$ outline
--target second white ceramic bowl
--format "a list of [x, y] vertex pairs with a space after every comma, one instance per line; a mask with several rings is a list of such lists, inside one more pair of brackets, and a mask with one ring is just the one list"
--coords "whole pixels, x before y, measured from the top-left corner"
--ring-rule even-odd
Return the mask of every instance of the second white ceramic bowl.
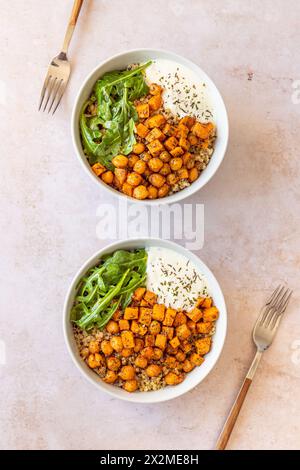
[[[154, 239], [133, 239], [114, 243], [99, 251], [84, 263], [75, 276], [67, 294], [64, 307], [63, 326], [65, 339], [68, 350], [75, 364], [82, 374], [101, 391], [104, 391], [117, 398], [132, 402], [141, 403], [155, 403], [173, 399], [187, 392], [202, 382], [215, 365], [221, 353], [225, 341], [227, 326], [227, 315], [225, 301], [220, 287], [215, 277], [205, 264], [195, 255], [181, 246], [169, 241]], [[70, 313], [79, 283], [84, 274], [92, 267], [98, 264], [104, 254], [108, 254], [120, 249], [130, 250], [137, 248], [147, 248], [156, 246], [173, 250], [179, 254], [187, 257], [206, 278], [209, 290], [220, 313], [219, 318], [216, 324], [216, 332], [213, 338], [213, 344], [211, 350], [205, 357], [204, 363], [189, 373], [181, 384], [174, 386], [169, 386], [156, 391], [128, 393], [122, 389], [104, 382], [87, 366], [80, 356], [76, 345], [70, 320]]]
[[[77, 155], [83, 167], [98, 186], [103, 188], [119, 197], [126, 198], [133, 202], [152, 205], [167, 203], [175, 203], [193, 194], [205, 185], [213, 176], [219, 167], [224, 157], [227, 147], [229, 130], [228, 129], [228, 119], [226, 109], [221, 95], [213, 82], [200, 67], [189, 60], [172, 52], [162, 50], [142, 49], [137, 49], [124, 52], [108, 59], [100, 64], [88, 75], [80, 89], [75, 101], [72, 115], [71, 128], [73, 144]], [[141, 200], [133, 199], [114, 189], [105, 183], [98, 177], [93, 172], [84, 153], [81, 142], [79, 126], [80, 113], [83, 105], [90, 95], [96, 81], [105, 73], [114, 70], [121, 70], [133, 63], [140, 63], [157, 59], [167, 59], [178, 63], [187, 67], [197, 74], [200, 80], [206, 83], [212, 104], [215, 111], [217, 132], [217, 138], [214, 152], [207, 167], [201, 174], [197, 180], [188, 187], [178, 192], [164, 198], [153, 200]]]

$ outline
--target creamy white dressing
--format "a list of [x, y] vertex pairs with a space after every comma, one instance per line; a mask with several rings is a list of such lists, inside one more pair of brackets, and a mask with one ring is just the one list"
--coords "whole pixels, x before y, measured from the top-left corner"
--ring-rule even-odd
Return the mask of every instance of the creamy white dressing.
[[147, 269], [147, 289], [157, 294], [159, 303], [163, 303], [168, 307], [187, 311], [194, 307], [196, 301], [199, 296], [208, 296], [209, 294], [206, 279], [197, 269], [193, 263], [186, 257], [172, 250], [158, 247], [152, 247], [147, 250], [148, 254]]
[[163, 59], [156, 59], [145, 71], [147, 83], [159, 83], [164, 89], [163, 96], [165, 109], [169, 111], [179, 119], [187, 115], [195, 117], [198, 121], [205, 122], [214, 121], [214, 111], [207, 84], [194, 72], [187, 67], [171, 60]]

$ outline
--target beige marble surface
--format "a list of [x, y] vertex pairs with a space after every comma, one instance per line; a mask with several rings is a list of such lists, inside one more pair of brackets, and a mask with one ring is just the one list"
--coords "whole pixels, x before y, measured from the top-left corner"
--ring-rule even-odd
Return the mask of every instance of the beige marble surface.
[[[0, 360], [1, 395], [0, 424], [0, 447], [19, 449], [106, 449], [127, 448], [208, 449], [212, 448], [253, 355], [251, 329], [263, 300], [277, 283], [285, 281], [295, 290], [294, 297], [274, 344], [265, 356], [234, 431], [229, 447], [233, 449], [300, 449], [300, 340], [299, 277], [300, 258], [299, 209], [299, 140], [300, 104], [293, 104], [293, 83], [300, 78], [299, 59], [300, 42], [299, 29], [300, 3], [296, 0], [243, 1], [161, 0], [86, 0], [70, 51], [73, 69], [71, 82], [61, 107], [54, 118], [37, 113], [37, 101], [48, 61], [58, 51], [71, 6], [72, 0], [11, 0], [1, 2], [0, 29], [0, 60], [1, 197], [0, 220], [1, 231]], [[229, 112], [231, 135], [226, 159], [214, 179], [189, 202], [205, 204], [205, 244], [199, 255], [215, 273], [223, 288], [228, 306], [229, 328], [224, 351], [216, 367], [202, 384], [184, 396], [171, 402], [150, 406], [135, 405], [117, 401], [96, 390], [78, 372], [68, 356], [62, 334], [62, 306], [67, 287], [73, 275], [83, 261], [106, 242], [96, 236], [97, 210], [100, 204], [117, 202], [92, 184], [75, 159], [70, 136], [70, 118], [73, 101], [83, 78], [98, 63], [112, 54], [134, 47], [163, 47], [187, 56], [205, 69], [221, 90]]]

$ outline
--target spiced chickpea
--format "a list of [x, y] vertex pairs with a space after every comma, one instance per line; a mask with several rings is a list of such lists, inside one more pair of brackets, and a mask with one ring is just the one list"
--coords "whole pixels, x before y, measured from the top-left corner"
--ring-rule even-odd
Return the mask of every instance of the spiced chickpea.
[[195, 181], [198, 178], [199, 174], [198, 169], [196, 167], [192, 168], [189, 172], [189, 180], [191, 183]]
[[173, 173], [171, 173], [171, 174], [167, 176], [167, 183], [171, 186], [175, 185], [178, 181], [179, 180], [178, 176]]
[[145, 148], [145, 145], [142, 143], [137, 143], [133, 145], [133, 153], [138, 154], [138, 155], [144, 152]]
[[163, 166], [163, 163], [160, 158], [156, 157], [149, 160], [148, 165], [151, 171], [155, 172], [159, 172]]
[[160, 171], [160, 174], [164, 175], [162, 176], [166, 176], [169, 175], [171, 173], [171, 169], [169, 164], [168, 163], [164, 163]]
[[120, 336], [114, 336], [110, 338], [110, 343], [113, 349], [117, 352], [121, 352], [123, 348], [123, 345], [122, 340]]
[[112, 160], [113, 165], [117, 168], [123, 168], [123, 169], [127, 167], [128, 163], [128, 158], [126, 156], [122, 155], [116, 155]]
[[133, 352], [133, 350], [128, 348], [123, 348], [121, 352], [121, 356], [125, 358], [127, 358], [131, 356]]
[[111, 320], [107, 323], [106, 328], [107, 332], [113, 334], [117, 334], [119, 331], [119, 326], [117, 322], [113, 320]]
[[134, 172], [141, 175], [145, 172], [147, 166], [145, 161], [140, 159], [135, 163], [135, 164], [133, 168]]
[[149, 182], [154, 186], [157, 188], [159, 188], [163, 186], [166, 180], [164, 176], [159, 174], [153, 174], [149, 176]]
[[154, 348], [153, 351], [153, 359], [155, 360], [159, 360], [161, 359], [163, 355], [163, 351], [159, 348]]
[[95, 354], [95, 353], [99, 353], [100, 351], [100, 346], [98, 341], [91, 341], [89, 344], [89, 349], [90, 353]]
[[165, 163], [166, 163], [170, 162], [171, 158], [171, 156], [168, 151], [163, 151], [162, 153], [161, 151], [159, 158]]
[[134, 168], [134, 164], [135, 165], [138, 160], [139, 162], [139, 156], [137, 155], [132, 154], [128, 159], [128, 167], [130, 168]]
[[101, 179], [107, 184], [112, 184], [114, 178], [114, 174], [110, 170], [105, 172], [101, 175]]
[[103, 379], [106, 383], [110, 384], [114, 383], [117, 379], [118, 378], [117, 374], [113, 371], [111, 370], [107, 370], [105, 377]]
[[151, 199], [156, 199], [158, 196], [158, 192], [157, 188], [151, 185], [148, 188], [148, 198]]
[[163, 186], [158, 189], [158, 197], [160, 198], [164, 197], [168, 194], [170, 190], [170, 186], [168, 184], [164, 184]]
[[160, 333], [161, 329], [161, 326], [159, 321], [153, 320], [150, 325], [149, 328], [149, 330], [152, 335], [156, 335]]
[[119, 358], [112, 356], [108, 358], [107, 358], [106, 362], [107, 366], [108, 369], [113, 371], [117, 371], [120, 367], [121, 366], [121, 362]]
[[134, 350], [137, 354], [139, 352], [143, 349], [144, 345], [144, 341], [142, 339], [138, 338], [135, 341], [135, 345]]
[[138, 185], [140, 186], [135, 187], [133, 191], [133, 197], [135, 197], [137, 199], [146, 199], [148, 196], [148, 191], [146, 187], [147, 186], [142, 185]]
[[136, 187], [141, 183], [142, 179], [141, 175], [137, 173], [133, 172], [127, 176], [127, 183], [134, 187]]
[[87, 358], [90, 353], [89, 350], [89, 348], [85, 347], [81, 349], [80, 354], [84, 359]]
[[133, 380], [129, 380], [124, 382], [123, 388], [128, 392], [133, 392], [137, 390], [138, 386], [138, 384], [136, 380], [134, 378]]
[[161, 367], [155, 364], [152, 364], [147, 367], [146, 372], [149, 377], [156, 377], [161, 373], [162, 369]]
[[180, 169], [181, 168], [183, 163], [182, 158], [178, 157], [175, 157], [170, 160], [170, 166], [172, 171], [176, 171]]
[[110, 356], [113, 352], [113, 348], [108, 340], [103, 340], [101, 343], [101, 350], [106, 356]]
[[135, 371], [134, 367], [130, 365], [127, 365], [122, 367], [120, 372], [119, 375], [122, 380], [131, 380], [135, 378]]
[[178, 351], [178, 353], [176, 355], [176, 359], [180, 362], [184, 362], [186, 358], [186, 354], [182, 351]]
[[135, 365], [140, 368], [145, 369], [147, 367], [148, 363], [147, 358], [144, 357], [139, 355], [139, 356], [136, 357], [135, 361]]

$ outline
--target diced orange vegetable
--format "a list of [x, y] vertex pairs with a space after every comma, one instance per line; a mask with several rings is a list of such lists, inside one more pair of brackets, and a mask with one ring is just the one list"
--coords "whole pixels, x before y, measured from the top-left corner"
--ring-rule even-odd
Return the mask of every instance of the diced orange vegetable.
[[208, 353], [210, 349], [211, 345], [211, 338], [209, 337], [204, 337], [206, 338], [199, 339], [195, 341], [195, 343], [196, 349], [198, 354], [202, 356]]
[[147, 120], [147, 124], [149, 128], [160, 127], [165, 124], [166, 120], [166, 118], [161, 114], [157, 114], [151, 117]]
[[170, 151], [172, 150], [178, 146], [178, 141], [173, 135], [166, 140], [164, 144], [168, 151]]
[[189, 312], [187, 312], [187, 315], [192, 321], [197, 322], [202, 318], [202, 311], [196, 307], [194, 309]]
[[134, 348], [135, 344], [133, 333], [132, 331], [122, 331], [121, 333], [121, 337], [124, 348], [125, 348], [129, 349]]
[[170, 342], [171, 346], [175, 349], [180, 345], [180, 342], [177, 336], [173, 338]]
[[147, 104], [140, 104], [136, 106], [136, 108], [137, 112], [140, 119], [145, 119], [149, 117], [149, 105]]
[[162, 304], [156, 304], [153, 306], [152, 317], [153, 319], [158, 321], [163, 322], [165, 313], [165, 306]]
[[191, 332], [189, 328], [188, 328], [186, 324], [182, 324], [176, 328], [176, 333], [179, 339], [183, 340], [188, 338], [191, 334]]
[[157, 295], [154, 293], [148, 290], [147, 290], [144, 295], [144, 300], [146, 300], [147, 301], [149, 305], [153, 306], [156, 302], [157, 298]]
[[140, 307], [139, 310], [139, 323], [142, 323], [140, 324], [149, 326], [151, 322], [152, 310], [152, 309], [145, 307]]
[[173, 338], [174, 334], [174, 329], [173, 327], [163, 326], [162, 328], [162, 332], [166, 335], [169, 340], [171, 340]]
[[155, 342], [155, 346], [163, 350], [165, 349], [167, 341], [167, 337], [166, 336], [162, 334], [158, 334], [156, 337]]
[[141, 300], [145, 293], [146, 289], [147, 288], [142, 287], [138, 287], [134, 292], [133, 297], [133, 299], [138, 301]]
[[149, 132], [148, 126], [147, 128], [143, 123], [140, 123], [136, 125], [136, 131], [138, 135], [142, 138], [145, 138]]
[[131, 320], [138, 319], [139, 314], [138, 309], [137, 307], [126, 307], [124, 314], [124, 319], [127, 320]]
[[219, 313], [218, 309], [214, 306], [213, 306], [209, 308], [205, 308], [203, 311], [203, 319], [205, 322], [208, 321], [214, 321], [218, 319]]
[[150, 143], [151, 142], [156, 139], [160, 140], [158, 141], [163, 141], [165, 138], [165, 136], [162, 131], [158, 128], [153, 128], [148, 134], [146, 138], [146, 141]]
[[129, 330], [130, 327], [129, 322], [128, 320], [122, 319], [120, 320], [119, 321], [119, 329], [122, 330]]
[[150, 99], [148, 102], [151, 111], [156, 111], [161, 107], [162, 103], [162, 98], [160, 94], [156, 94], [151, 98]]
[[98, 176], [99, 176], [106, 171], [106, 169], [102, 164], [98, 163], [97, 163], [92, 166], [92, 168], [93, 172]]
[[171, 308], [167, 308], [165, 316], [163, 323], [166, 326], [172, 326], [177, 312], [176, 311], [176, 310]]

